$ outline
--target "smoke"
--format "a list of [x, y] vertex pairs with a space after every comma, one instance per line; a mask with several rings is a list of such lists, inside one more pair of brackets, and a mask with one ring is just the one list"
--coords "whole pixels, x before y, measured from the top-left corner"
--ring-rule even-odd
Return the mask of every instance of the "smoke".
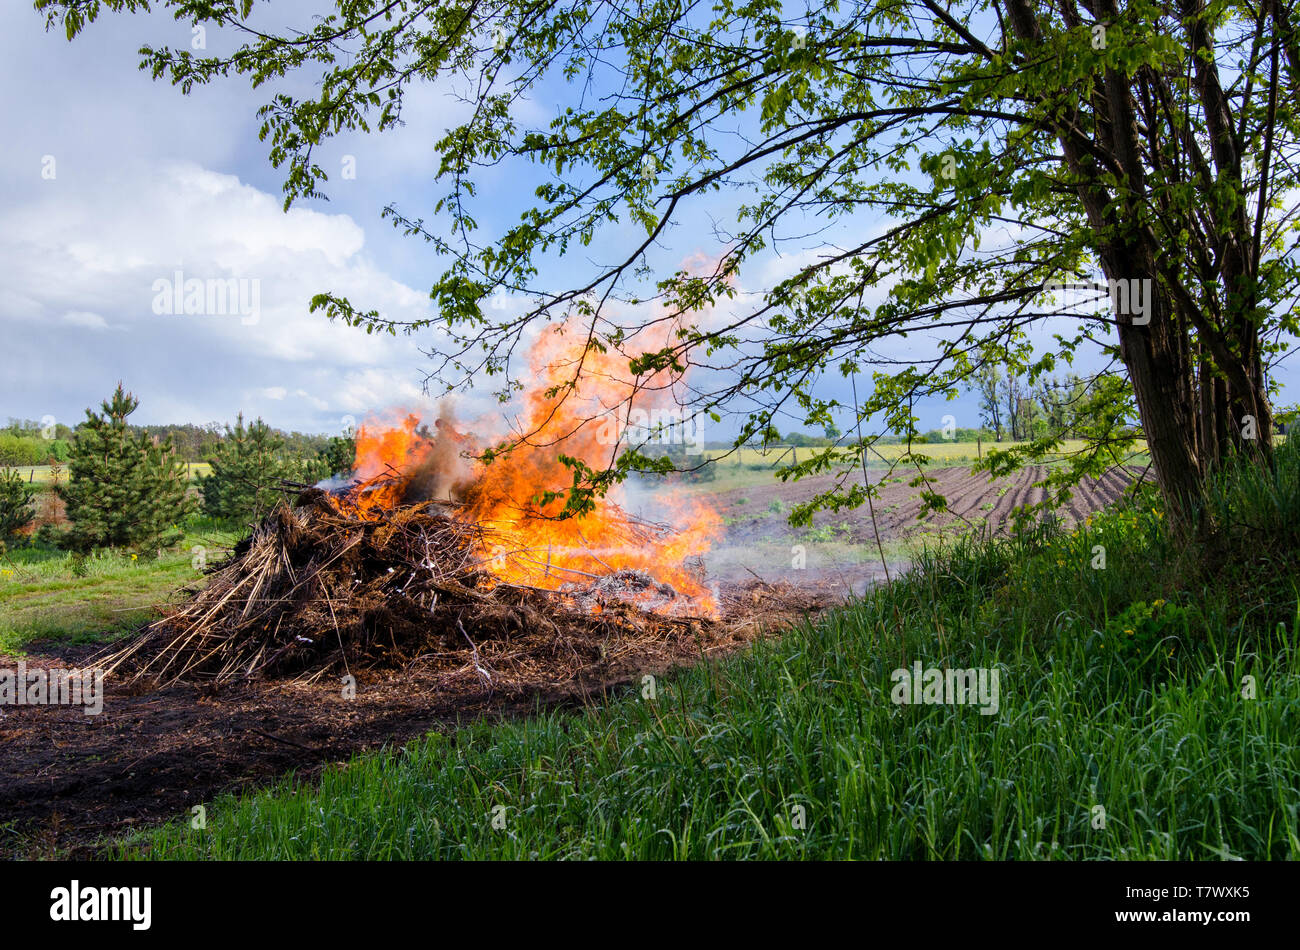
[[609, 499], [633, 516], [652, 523], [672, 523], [681, 509], [682, 493], [677, 487], [667, 483], [662, 479], [651, 479], [633, 475], [610, 490]]
[[314, 487], [332, 494], [343, 491], [354, 485], [356, 480], [352, 477], [341, 474], [335, 474], [316, 483]]
[[426, 501], [463, 501], [466, 493], [476, 479], [474, 459], [465, 456], [477, 455], [483, 450], [476, 436], [462, 433], [455, 427], [454, 408], [448, 404], [440, 404], [431, 438], [426, 438], [424, 452], [414, 467], [403, 491], [401, 504], [413, 504]]

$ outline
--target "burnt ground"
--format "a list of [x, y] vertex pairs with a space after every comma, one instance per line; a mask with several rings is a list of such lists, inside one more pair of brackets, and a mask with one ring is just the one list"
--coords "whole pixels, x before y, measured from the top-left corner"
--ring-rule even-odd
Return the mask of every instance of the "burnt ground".
[[[0, 854], [91, 856], [101, 840], [186, 813], [225, 791], [265, 786], [292, 770], [306, 780], [352, 756], [478, 719], [519, 717], [544, 709], [573, 708], [626, 692], [643, 676], [733, 652], [799, 618], [815, 612], [882, 576], [868, 511], [818, 514], [811, 530], [790, 528], [788, 509], [829, 486], [828, 477], [735, 489], [715, 496], [729, 534], [709, 569], [724, 577], [725, 621], [687, 626], [670, 636], [632, 636], [624, 641], [541, 638], [517, 644], [479, 644], [480, 660], [501, 674], [489, 688], [465, 650], [424, 657], [401, 670], [357, 672], [357, 697], [345, 700], [335, 678], [309, 683], [257, 682], [217, 688], [180, 684], [150, 691], [107, 682], [103, 714], [87, 717], [79, 707], [0, 707], [0, 832], [8, 832]], [[983, 519], [996, 528], [1016, 506], [1040, 500], [1042, 489], [1031, 486], [1044, 472], [1032, 469], [994, 483], [955, 467], [930, 472], [933, 484], [955, 511], [917, 521], [920, 503], [906, 479], [884, 486], [876, 505], [876, 522], [883, 542]], [[1133, 476], [1126, 471], [1081, 486], [1061, 515], [1072, 522], [1114, 500]], [[94, 648], [33, 645], [27, 666], [79, 667], [91, 660]], [[805, 544], [808, 568], [796, 573], [788, 564], [792, 541]], [[836, 561], [827, 551], [854, 551], [851, 565]], [[762, 545], [769, 546], [777, 561], [763, 565]]]
[[[468, 650], [427, 656], [398, 671], [356, 671], [356, 697], [346, 699], [336, 677], [304, 682], [249, 682], [218, 688], [181, 684], [150, 690], [106, 682], [102, 714], [88, 717], [80, 706], [5, 706], [0, 714], [0, 832], [7, 832], [0, 855], [92, 857], [103, 839], [181, 815], [225, 791], [265, 786], [291, 770], [306, 780], [354, 755], [476, 720], [525, 716], [541, 709], [575, 708], [638, 688], [641, 677], [731, 653], [834, 601], [835, 592], [783, 589], [752, 581], [723, 591], [724, 621], [675, 626], [665, 640], [663, 629], [618, 640], [546, 635], [507, 643], [478, 643], [478, 662], [496, 675], [490, 686], [478, 671]], [[33, 647], [25, 662], [29, 670], [41, 667], [76, 668], [94, 663], [94, 648]]]

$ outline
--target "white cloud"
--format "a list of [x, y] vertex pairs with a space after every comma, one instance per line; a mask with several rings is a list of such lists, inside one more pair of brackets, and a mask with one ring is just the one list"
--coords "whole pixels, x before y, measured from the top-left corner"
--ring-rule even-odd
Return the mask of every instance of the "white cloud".
[[324, 410], [329, 408], [329, 403], [325, 400], [319, 398], [302, 389], [297, 389], [294, 394], [297, 397], [304, 400], [319, 410]]
[[69, 310], [63, 314], [63, 323], [93, 330], [102, 330], [108, 327], [107, 321], [99, 314], [88, 311]]
[[[0, 324], [26, 355], [0, 383], [0, 396], [19, 409], [27, 390], [55, 377], [64, 379], [60, 418], [98, 402], [121, 377], [129, 387], [153, 389], [152, 400], [142, 392], [141, 420], [184, 409], [187, 419], [231, 419], [242, 409], [248, 417], [261, 412], [275, 425], [308, 429], [334, 428], [336, 412], [364, 412], [399, 403], [414, 404], [426, 360], [416, 346], [429, 347], [432, 338], [369, 334], [308, 311], [311, 296], [325, 290], [349, 297], [359, 307], [404, 320], [428, 316], [428, 297], [396, 280], [366, 253], [366, 234], [351, 216], [296, 208], [284, 214], [279, 198], [230, 176], [187, 163], [141, 164], [119, 175], [112, 189], [62, 180], [0, 213]], [[231, 305], [225, 313], [155, 313], [156, 281], [174, 282], [177, 272], [190, 279], [255, 289], [256, 313]], [[88, 335], [110, 328], [125, 331], [88, 342]]]

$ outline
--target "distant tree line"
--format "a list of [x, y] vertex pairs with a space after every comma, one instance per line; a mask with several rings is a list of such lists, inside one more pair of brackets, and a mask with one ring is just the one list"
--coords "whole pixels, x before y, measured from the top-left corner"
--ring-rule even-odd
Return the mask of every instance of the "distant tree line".
[[[171, 439], [180, 458], [191, 462], [210, 461], [217, 448], [228, 436], [230, 428], [222, 423], [212, 422], [204, 425], [182, 424], [142, 426], [138, 428], [152, 438]], [[329, 447], [331, 436], [268, 429], [281, 442], [281, 451], [292, 457], [305, 457], [314, 456]]]
[[[945, 442], [974, 442], [978, 439], [991, 440], [995, 438], [993, 431], [987, 428], [955, 427], [951, 429], [935, 428], [924, 433], [911, 440], [916, 443]], [[779, 444], [784, 447], [824, 447], [836, 444], [844, 435], [834, 427], [828, 427], [829, 431], [824, 435], [817, 435], [796, 431], [789, 432], [781, 440]], [[874, 440], [877, 444], [884, 445], [901, 444], [905, 438], [897, 435], [887, 435]], [[762, 448], [760, 444], [754, 444], [754, 448]], [[768, 448], [774, 448], [776, 444], [769, 444]]]
[[[31, 466], [48, 464], [51, 458], [63, 463], [68, 460], [74, 434], [87, 423], [81, 421], [74, 429], [61, 422], [47, 426], [38, 421], [10, 418], [7, 426], [0, 428], [0, 466]], [[170, 441], [178, 459], [191, 462], [208, 461], [225, 436], [227, 427], [218, 422], [204, 424], [128, 425], [127, 430], [134, 436], [144, 435], [152, 441], [161, 442]], [[283, 451], [294, 457], [312, 457], [327, 449], [331, 442], [331, 436], [287, 431], [272, 430], [283, 443]]]
[[[1073, 373], [1060, 378], [1043, 376], [1031, 383], [1016, 373], [1005, 373], [996, 366], [984, 366], [977, 374], [971, 388], [977, 396], [981, 427], [934, 428], [913, 439], [914, 443], [1001, 441], [1005, 438], [1017, 442], [1040, 438], [1052, 432], [1066, 438], [1087, 438], [1096, 422], [1095, 414], [1098, 391], [1107, 388], [1106, 379], [1090, 381]], [[835, 444], [843, 434], [833, 426], [828, 426], [823, 436], [793, 430], [783, 436], [769, 432], [768, 446], [823, 447]], [[904, 441], [903, 436], [887, 435], [875, 440], [879, 445], [897, 444]], [[756, 439], [753, 447], [762, 447]]]
[[70, 451], [73, 432], [68, 426], [61, 424], [46, 426], [36, 421], [10, 418], [8, 425], [0, 430], [0, 466], [24, 466], [46, 464], [52, 458], [61, 462], [66, 461]]

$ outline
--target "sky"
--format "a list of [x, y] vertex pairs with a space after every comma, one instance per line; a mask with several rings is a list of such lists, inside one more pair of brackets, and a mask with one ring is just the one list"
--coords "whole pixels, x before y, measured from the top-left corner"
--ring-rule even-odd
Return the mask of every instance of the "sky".
[[[230, 423], [239, 412], [287, 430], [336, 433], [371, 414], [399, 408], [429, 413], [435, 401], [421, 390], [436, 334], [373, 336], [308, 312], [311, 295], [328, 290], [402, 321], [431, 315], [428, 289], [442, 268], [423, 242], [399, 234], [379, 213], [391, 201], [415, 217], [433, 215], [436, 138], [464, 116], [464, 104], [429, 84], [410, 92], [402, 128], [380, 135], [350, 134], [326, 143], [319, 156], [331, 175], [328, 201], [299, 201], [287, 214], [282, 210], [281, 175], [268, 162], [255, 111], [267, 96], [238, 78], [195, 89], [189, 96], [137, 69], [141, 44], [188, 46], [190, 29], [165, 15], [103, 15], [71, 44], [25, 2], [0, 4], [0, 68], [8, 94], [0, 105], [6, 148], [0, 151], [0, 328], [3, 334], [0, 416], [77, 423], [121, 382], [141, 400], [134, 423]], [[704, 221], [728, 210], [722, 197], [718, 206], [694, 209], [695, 223], [675, 229], [662, 261], [674, 263], [718, 254]], [[918, 406], [923, 428], [940, 427], [950, 412], [962, 427], [980, 424], [973, 396]], [[808, 255], [773, 255], [740, 275], [746, 290], [755, 291], [796, 270]], [[460, 398], [460, 417], [494, 411], [495, 400], [486, 391]], [[509, 222], [504, 202], [485, 208], [485, 231]], [[300, 21], [307, 0], [275, 4], [286, 22]], [[558, 101], [530, 103], [536, 121], [563, 105]], [[175, 285], [200, 280], [204, 292], [188, 301]], [[518, 183], [487, 175], [484, 193]], [[894, 348], [899, 355], [925, 343], [911, 339]], [[786, 419], [782, 429], [801, 428], [797, 419]], [[340, 174], [347, 161], [356, 177]]]
[[[375, 408], [427, 405], [421, 391], [425, 339], [369, 335], [307, 312], [311, 295], [330, 289], [403, 320], [427, 315], [432, 271], [417, 242], [402, 238], [379, 214], [386, 202], [404, 197], [417, 207], [429, 195], [436, 132], [456, 119], [454, 103], [425, 89], [407, 105], [408, 126], [380, 139], [359, 136], [330, 147], [340, 168], [345, 154], [355, 162], [356, 179], [332, 175], [330, 202], [304, 202], [284, 214], [279, 175], [267, 161], [255, 113], [263, 98], [241, 82], [221, 83], [186, 95], [136, 69], [141, 42], [187, 44], [189, 29], [164, 17], [104, 15], [71, 44], [60, 32], [44, 33], [42, 18], [25, 3], [0, 5], [0, 63], [6, 91], [0, 121], [9, 147], [0, 151], [0, 321], [5, 341], [0, 416], [76, 423], [121, 381], [141, 399], [134, 422], [229, 422], [241, 411], [285, 429], [331, 433]], [[208, 311], [207, 282], [235, 292], [225, 304], [214, 295], [212, 312], [187, 312], [165, 288], [179, 281], [204, 280], [203, 311]]]

